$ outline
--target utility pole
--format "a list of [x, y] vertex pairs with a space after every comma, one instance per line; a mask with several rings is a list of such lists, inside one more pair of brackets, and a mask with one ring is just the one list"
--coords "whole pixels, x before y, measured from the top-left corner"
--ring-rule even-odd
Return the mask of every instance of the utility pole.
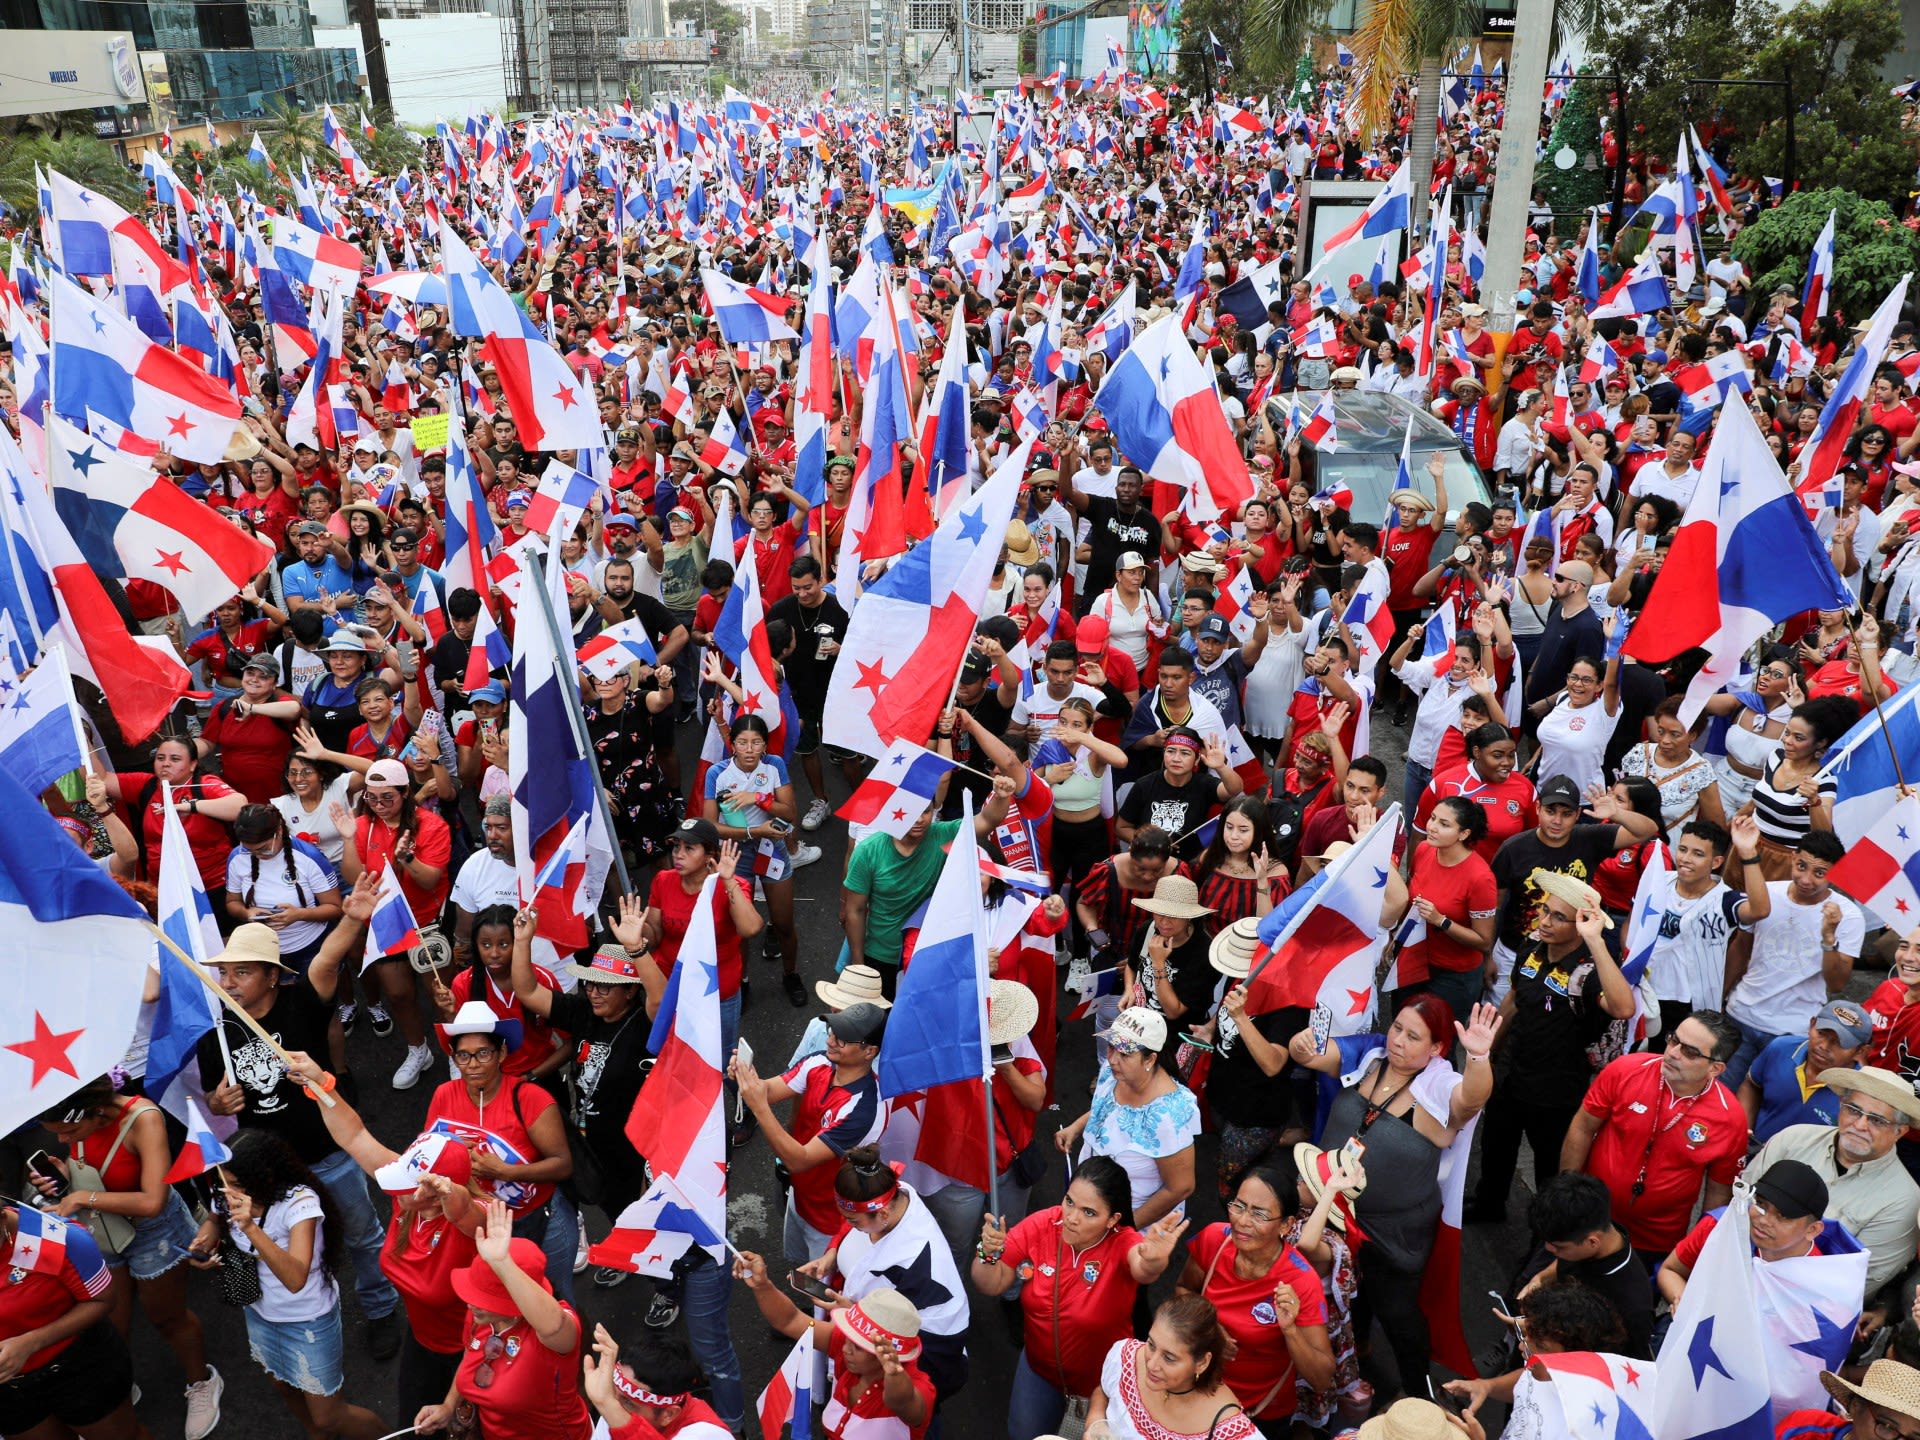
[[387, 65], [376, 6], [376, 0], [356, 0], [361, 41], [365, 55], [370, 97], [374, 106], [391, 109], [392, 101]]
[[1548, 67], [1555, 0], [1519, 0], [1507, 84], [1507, 97], [1488, 228], [1486, 266], [1488, 327], [1497, 332], [1511, 332], [1515, 326], [1514, 297], [1519, 281], [1538, 144], [1542, 102]]

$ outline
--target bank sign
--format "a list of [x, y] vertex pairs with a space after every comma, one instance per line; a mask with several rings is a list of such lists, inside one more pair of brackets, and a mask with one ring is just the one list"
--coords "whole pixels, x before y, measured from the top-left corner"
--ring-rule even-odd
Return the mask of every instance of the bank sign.
[[127, 32], [91, 31], [12, 31], [7, 32], [8, 66], [0, 78], [0, 117], [145, 104], [146, 90], [133, 37]]

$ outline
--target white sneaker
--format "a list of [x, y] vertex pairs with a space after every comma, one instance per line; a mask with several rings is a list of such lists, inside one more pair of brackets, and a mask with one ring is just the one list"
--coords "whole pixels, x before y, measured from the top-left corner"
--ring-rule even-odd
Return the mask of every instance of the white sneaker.
[[810, 865], [820, 860], [823, 852], [819, 846], [803, 843], [791, 852], [790, 858], [792, 867], [796, 869]]
[[411, 1089], [428, 1070], [433, 1063], [435, 1053], [429, 1044], [423, 1043], [418, 1046], [409, 1048], [403, 1061], [392, 1077], [392, 1087], [397, 1090]]
[[588, 1251], [589, 1243], [587, 1234], [583, 1223], [579, 1226], [577, 1246], [573, 1264], [573, 1273], [577, 1275], [583, 1273], [588, 1265]]
[[818, 829], [825, 823], [831, 812], [827, 801], [823, 798], [816, 798], [809, 806], [801, 822], [801, 828], [809, 833]]
[[201, 1440], [217, 1427], [221, 1417], [220, 1402], [224, 1389], [224, 1382], [217, 1370], [209, 1364], [207, 1380], [186, 1386], [186, 1415], [183, 1440]]

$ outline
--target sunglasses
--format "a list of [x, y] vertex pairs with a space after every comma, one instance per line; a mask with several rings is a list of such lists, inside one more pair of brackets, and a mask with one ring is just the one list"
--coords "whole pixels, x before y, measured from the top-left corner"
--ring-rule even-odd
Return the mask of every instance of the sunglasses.
[[482, 1363], [475, 1369], [472, 1379], [477, 1389], [489, 1389], [495, 1378], [494, 1364], [505, 1352], [505, 1339], [497, 1334], [490, 1334], [484, 1343]]

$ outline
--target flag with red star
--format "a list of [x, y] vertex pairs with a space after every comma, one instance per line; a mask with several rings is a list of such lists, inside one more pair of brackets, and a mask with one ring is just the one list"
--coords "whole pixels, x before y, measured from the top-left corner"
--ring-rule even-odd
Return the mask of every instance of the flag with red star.
[[0, 773], [0, 919], [11, 942], [0, 955], [0, 1133], [9, 1133], [43, 1113], [121, 1060], [135, 1029], [152, 945], [144, 911], [57, 826], [50, 815], [10, 774]]
[[1889, 808], [1829, 871], [1832, 885], [1886, 921], [1897, 934], [1904, 934], [1920, 922], [1920, 795], [1910, 793]]
[[933, 753], [907, 739], [896, 739], [882, 758], [837, 813], [840, 819], [902, 838], [931, 806], [941, 779], [956, 766], [956, 761]]
[[1399, 806], [1393, 806], [1355, 843], [1326, 866], [1324, 877], [1297, 906], [1281, 905], [1260, 923], [1261, 948], [1247, 980], [1249, 1012], [1257, 1014], [1283, 1008], [1323, 1005], [1334, 1015], [1334, 1034], [1356, 1031], [1371, 1009], [1375, 965], [1384, 941], [1382, 914], [1400, 820]]

